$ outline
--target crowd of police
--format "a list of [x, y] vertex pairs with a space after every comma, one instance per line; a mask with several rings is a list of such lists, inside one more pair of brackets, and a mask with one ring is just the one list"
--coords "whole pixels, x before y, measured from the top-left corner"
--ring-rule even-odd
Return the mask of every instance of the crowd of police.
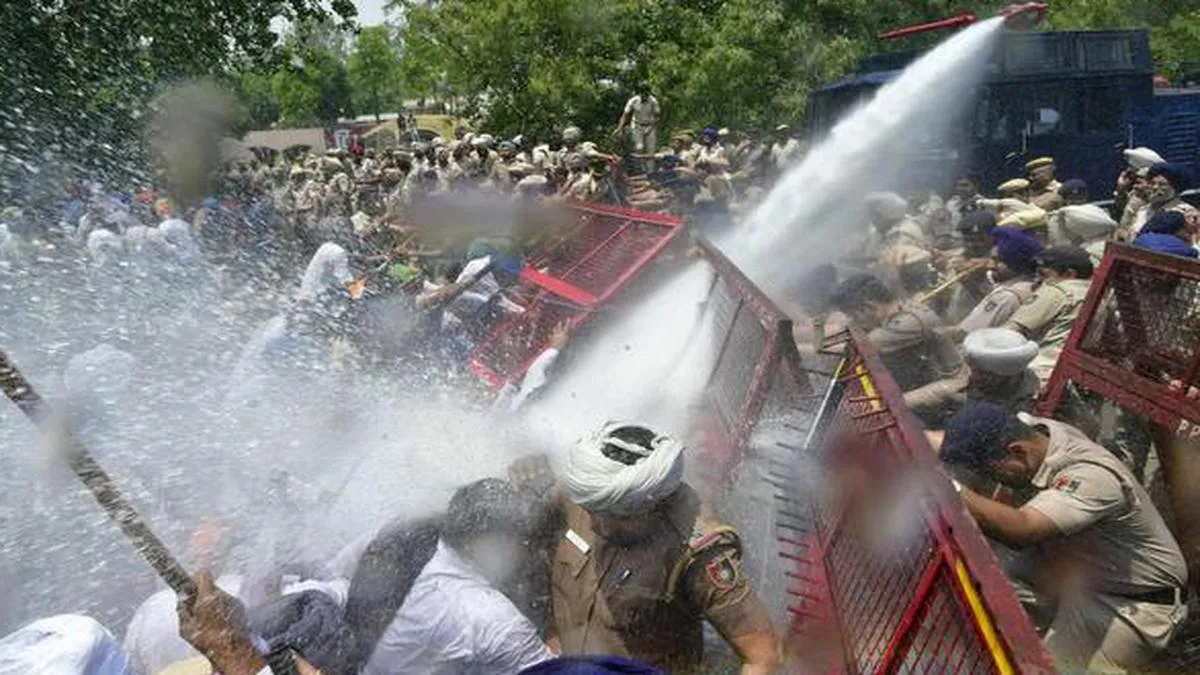
[[[1055, 161], [1047, 156], [1027, 163], [1027, 175], [1004, 182], [987, 198], [975, 177], [961, 176], [948, 200], [931, 194], [874, 193], [866, 197], [872, 227], [854, 246], [853, 257], [809, 271], [799, 289], [815, 321], [813, 338], [817, 343], [850, 323], [864, 329], [952, 474], [967, 509], [992, 542], [1058, 667], [1067, 672], [1130, 672], [1149, 667], [1181, 629], [1188, 614], [1188, 568], [1180, 546], [1150, 493], [1157, 476], [1145, 421], [1091, 395], [1072, 389], [1053, 420], [1033, 416], [1080, 312], [1107, 244], [1117, 241], [1166, 255], [1197, 258], [1200, 212], [1180, 197], [1193, 183], [1188, 168], [1166, 162], [1151, 148], [1125, 150], [1128, 165], [1111, 193], [1092, 194], [1082, 180], [1057, 181]], [[1169, 384], [1196, 397], [1196, 389], [1180, 381]], [[1113, 198], [1102, 206], [1095, 197]]]
[[[702, 666], [705, 621], [726, 641], [744, 673], [772, 673], [781, 660], [780, 638], [743, 570], [738, 532], [716, 520], [684, 479], [684, 446], [678, 439], [638, 424], [609, 424], [570, 449], [557, 477], [543, 457], [516, 463], [508, 480], [487, 479], [459, 488], [443, 515], [419, 523], [402, 518], [349, 544], [332, 562], [250, 578], [220, 568], [198, 572], [196, 596], [178, 599], [166, 590], [141, 605], [120, 648], [102, 626], [78, 616], [43, 618], [0, 642], [0, 672], [40, 659], [85, 665], [65, 672], [252, 674], [262, 672], [389, 673], [526, 672], [695, 672]], [[1195, 258], [1200, 215], [1179, 196], [1191, 183], [1187, 171], [1142, 148], [1131, 150], [1111, 207], [1097, 206], [1086, 184], [1056, 180], [1053, 158], [1030, 161], [1027, 176], [1006, 182], [985, 198], [978, 179], [963, 175], [950, 195], [875, 193], [865, 198], [871, 221], [838, 264], [812, 269], [794, 293], [813, 321], [813, 333], [798, 336], [818, 345], [848, 322], [864, 329], [957, 478], [964, 502], [1006, 562], [1057, 663], [1065, 669], [1122, 672], [1146, 665], [1165, 647], [1186, 619], [1187, 575], [1183, 554], [1148, 493], [1147, 449], [1095, 442], [1131, 436], [1097, 422], [1081, 400], [1062, 421], [1030, 417], [1079, 311], [1107, 241], [1127, 241], [1154, 251]], [[524, 308], [514, 291], [528, 252], [554, 235], [427, 228], [429, 216], [464, 200], [519, 209], [567, 200], [597, 201], [686, 214], [700, 227], [733, 222], [757, 203], [772, 180], [804, 156], [804, 145], [783, 125], [771, 145], [715, 127], [674, 133], [666, 150], [657, 148], [660, 105], [645, 88], [629, 101], [616, 128], [634, 150], [621, 156], [605, 154], [572, 126], [554, 144], [466, 132], [401, 149], [278, 156], [234, 162], [223, 175], [223, 189], [190, 214], [153, 187], [123, 195], [77, 185], [53, 220], [8, 208], [0, 221], [0, 251], [6, 271], [58, 245], [83, 252], [91, 265], [118, 273], [132, 266], [195, 267], [267, 246], [289, 265], [309, 260], [295, 297], [242, 355], [238, 380], [294, 362], [303, 342], [334, 359], [387, 348], [348, 339], [359, 299], [385, 293], [403, 295], [438, 351], [459, 364], [485, 325]], [[508, 383], [501, 406], [514, 411], [543, 385], [568, 336], [564, 326], [521, 381]], [[1116, 427], [1139, 423], [1118, 415]]]

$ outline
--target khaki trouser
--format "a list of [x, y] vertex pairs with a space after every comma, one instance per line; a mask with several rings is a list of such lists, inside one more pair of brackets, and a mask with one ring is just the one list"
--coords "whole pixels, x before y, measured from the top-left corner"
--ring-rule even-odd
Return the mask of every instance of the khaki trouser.
[[648, 127], [644, 127], [633, 124], [631, 127], [631, 134], [635, 151], [639, 154], [652, 154], [656, 152], [657, 146], [657, 135], [656, 128], [652, 126]]
[[1045, 645], [1062, 673], [1123, 673], [1147, 664], [1166, 647], [1188, 614], [1182, 593], [1173, 605], [1154, 604], [1106, 594], [1084, 594], [1064, 599], [1059, 604], [1052, 624], [1045, 637]]

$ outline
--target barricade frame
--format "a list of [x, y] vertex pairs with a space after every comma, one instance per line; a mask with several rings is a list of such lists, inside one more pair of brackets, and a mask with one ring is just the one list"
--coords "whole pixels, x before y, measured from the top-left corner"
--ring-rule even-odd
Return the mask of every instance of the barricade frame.
[[[1054, 673], [1052, 662], [1003, 571], [972, 518], [966, 512], [915, 417], [903, 404], [903, 394], [864, 335], [854, 328], [831, 341], [826, 348], [845, 350], [830, 389], [831, 421], [823, 423], [819, 416], [813, 447], [826, 447], [831, 429], [841, 429], [849, 421], [865, 423], [856, 433], [886, 440], [872, 445], [884, 447], [899, 460], [940, 479], [923, 505], [921, 517], [934, 547], [902, 614], [873, 668], [864, 669], [850, 649], [854, 626], [848, 626], [838, 607], [847, 600], [835, 582], [837, 571], [831, 567], [830, 552], [843, 534], [846, 514], [845, 504], [813, 504], [810, 535], [805, 542], [780, 536], [781, 555], [795, 563], [793, 578], [799, 582], [787, 591], [802, 602], [789, 608], [792, 636], [805, 634], [805, 622], [833, 617], [841, 644], [842, 663], [833, 667], [836, 672], [903, 673], [933, 601], [948, 580], [959, 611], [971, 619], [972, 632], [992, 657], [991, 673]], [[871, 624], [871, 633], [881, 637], [877, 630], [886, 625]]]
[[[684, 230], [683, 220], [672, 215], [640, 211], [635, 209], [586, 202], [568, 201], [558, 206], [567, 210], [576, 218], [598, 217], [618, 219], [622, 223], [612, 234], [588, 245], [587, 250], [555, 277], [537, 271], [555, 261], [555, 255], [565, 247], [570, 237], [534, 254], [520, 279], [525, 291], [533, 295], [524, 313], [501, 320], [482, 338], [467, 357], [467, 369], [489, 386], [496, 388], [518, 382], [533, 362], [548, 345], [548, 330], [538, 330], [536, 324], [544, 320], [544, 314], [559, 314], [573, 332], [591, 321], [600, 310], [646, 270], [656, 258], [675, 242]], [[574, 285], [570, 279], [571, 274], [607, 251], [624, 234], [636, 225], [662, 227], [662, 235], [638, 254], [631, 263], [596, 292]], [[537, 337], [535, 342], [526, 346], [515, 367], [503, 372], [487, 361], [490, 350], [500, 349], [510, 334], [532, 331]], [[588, 223], [580, 222], [574, 234], [582, 235]]]
[[1110, 243], [1099, 267], [1094, 273], [1091, 286], [1053, 371], [1045, 393], [1038, 404], [1038, 414], [1049, 418], [1060, 406], [1071, 383], [1100, 395], [1182, 436], [1189, 437], [1200, 436], [1200, 401], [1187, 398], [1188, 382], [1195, 386], [1200, 372], [1200, 347], [1194, 351], [1181, 379], [1185, 386], [1174, 390], [1166, 383], [1148, 378], [1087, 352], [1083, 347], [1085, 338], [1098, 321], [1104, 320], [1101, 305], [1111, 289], [1122, 311], [1132, 311], [1132, 306], [1122, 299], [1115, 277], [1121, 265], [1134, 265], [1195, 282], [1200, 282], [1200, 263], [1183, 257], [1161, 254], [1119, 243]]

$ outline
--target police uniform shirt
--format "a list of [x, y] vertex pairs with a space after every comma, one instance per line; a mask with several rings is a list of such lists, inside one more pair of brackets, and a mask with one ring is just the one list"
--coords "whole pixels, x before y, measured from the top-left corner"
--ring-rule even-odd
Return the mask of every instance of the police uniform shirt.
[[1059, 192], [1062, 186], [1058, 181], [1052, 181], [1041, 190], [1031, 199], [1031, 203], [1036, 206], [1049, 213], [1061, 208], [1065, 203]]
[[1033, 479], [1033, 485], [1040, 491], [1022, 507], [1035, 509], [1051, 520], [1064, 536], [1045, 545], [1044, 552], [1081, 565], [1083, 577], [1096, 591], [1122, 595], [1137, 595], [1158, 590], [1184, 587], [1187, 576], [1186, 565], [1179, 547], [1148, 495], [1124, 464], [1109, 451], [1091, 441], [1077, 429], [1055, 421], [1023, 415], [1023, 421], [1047, 429], [1050, 440], [1045, 460]]
[[998, 285], [960, 322], [959, 328], [967, 333], [984, 328], [1003, 327], [1020, 307], [1033, 296], [1033, 282], [1025, 279], [1016, 279]]
[[1028, 302], [1019, 308], [1009, 321], [1009, 325], [1039, 344], [1039, 353], [1030, 366], [1044, 382], [1048, 381], [1089, 289], [1090, 280], [1066, 279], [1058, 281], [1042, 283]]
[[[551, 577], [554, 627], [565, 655], [610, 654], [633, 658], [677, 674], [693, 672], [699, 667], [703, 653], [702, 620], [708, 620], [726, 640], [771, 629], [770, 619], [742, 571], [741, 547], [735, 532], [700, 517], [699, 498], [685, 485], [657, 509], [660, 517], [647, 535], [628, 545], [610, 544], [593, 532], [590, 514], [572, 503], [564, 503], [566, 531], [556, 539]], [[685, 568], [679, 569], [679, 561], [690, 552], [694, 556]]]
[[868, 337], [871, 343], [879, 351], [883, 361], [903, 391], [911, 391], [932, 382], [961, 375], [965, 367], [963, 359], [953, 344], [936, 330], [942, 323], [929, 308], [919, 304], [907, 304], [898, 312], [889, 317], [881, 326], [871, 331]]
[[632, 97], [627, 101], [624, 109], [625, 113], [631, 115], [632, 122], [635, 127], [646, 129], [651, 128], [657, 123], [661, 113], [659, 103], [653, 95], [643, 98], [640, 94]]

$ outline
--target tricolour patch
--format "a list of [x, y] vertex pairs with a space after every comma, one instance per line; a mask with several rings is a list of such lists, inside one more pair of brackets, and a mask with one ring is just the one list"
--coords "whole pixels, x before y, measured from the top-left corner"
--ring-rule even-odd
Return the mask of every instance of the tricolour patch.
[[1069, 476], [1059, 476], [1053, 483], [1051, 487], [1056, 490], [1070, 494], [1074, 494], [1080, 486], [1080, 480]]
[[730, 590], [737, 585], [739, 578], [738, 566], [730, 556], [721, 556], [707, 564], [706, 568], [708, 580], [717, 588], [721, 590]]

